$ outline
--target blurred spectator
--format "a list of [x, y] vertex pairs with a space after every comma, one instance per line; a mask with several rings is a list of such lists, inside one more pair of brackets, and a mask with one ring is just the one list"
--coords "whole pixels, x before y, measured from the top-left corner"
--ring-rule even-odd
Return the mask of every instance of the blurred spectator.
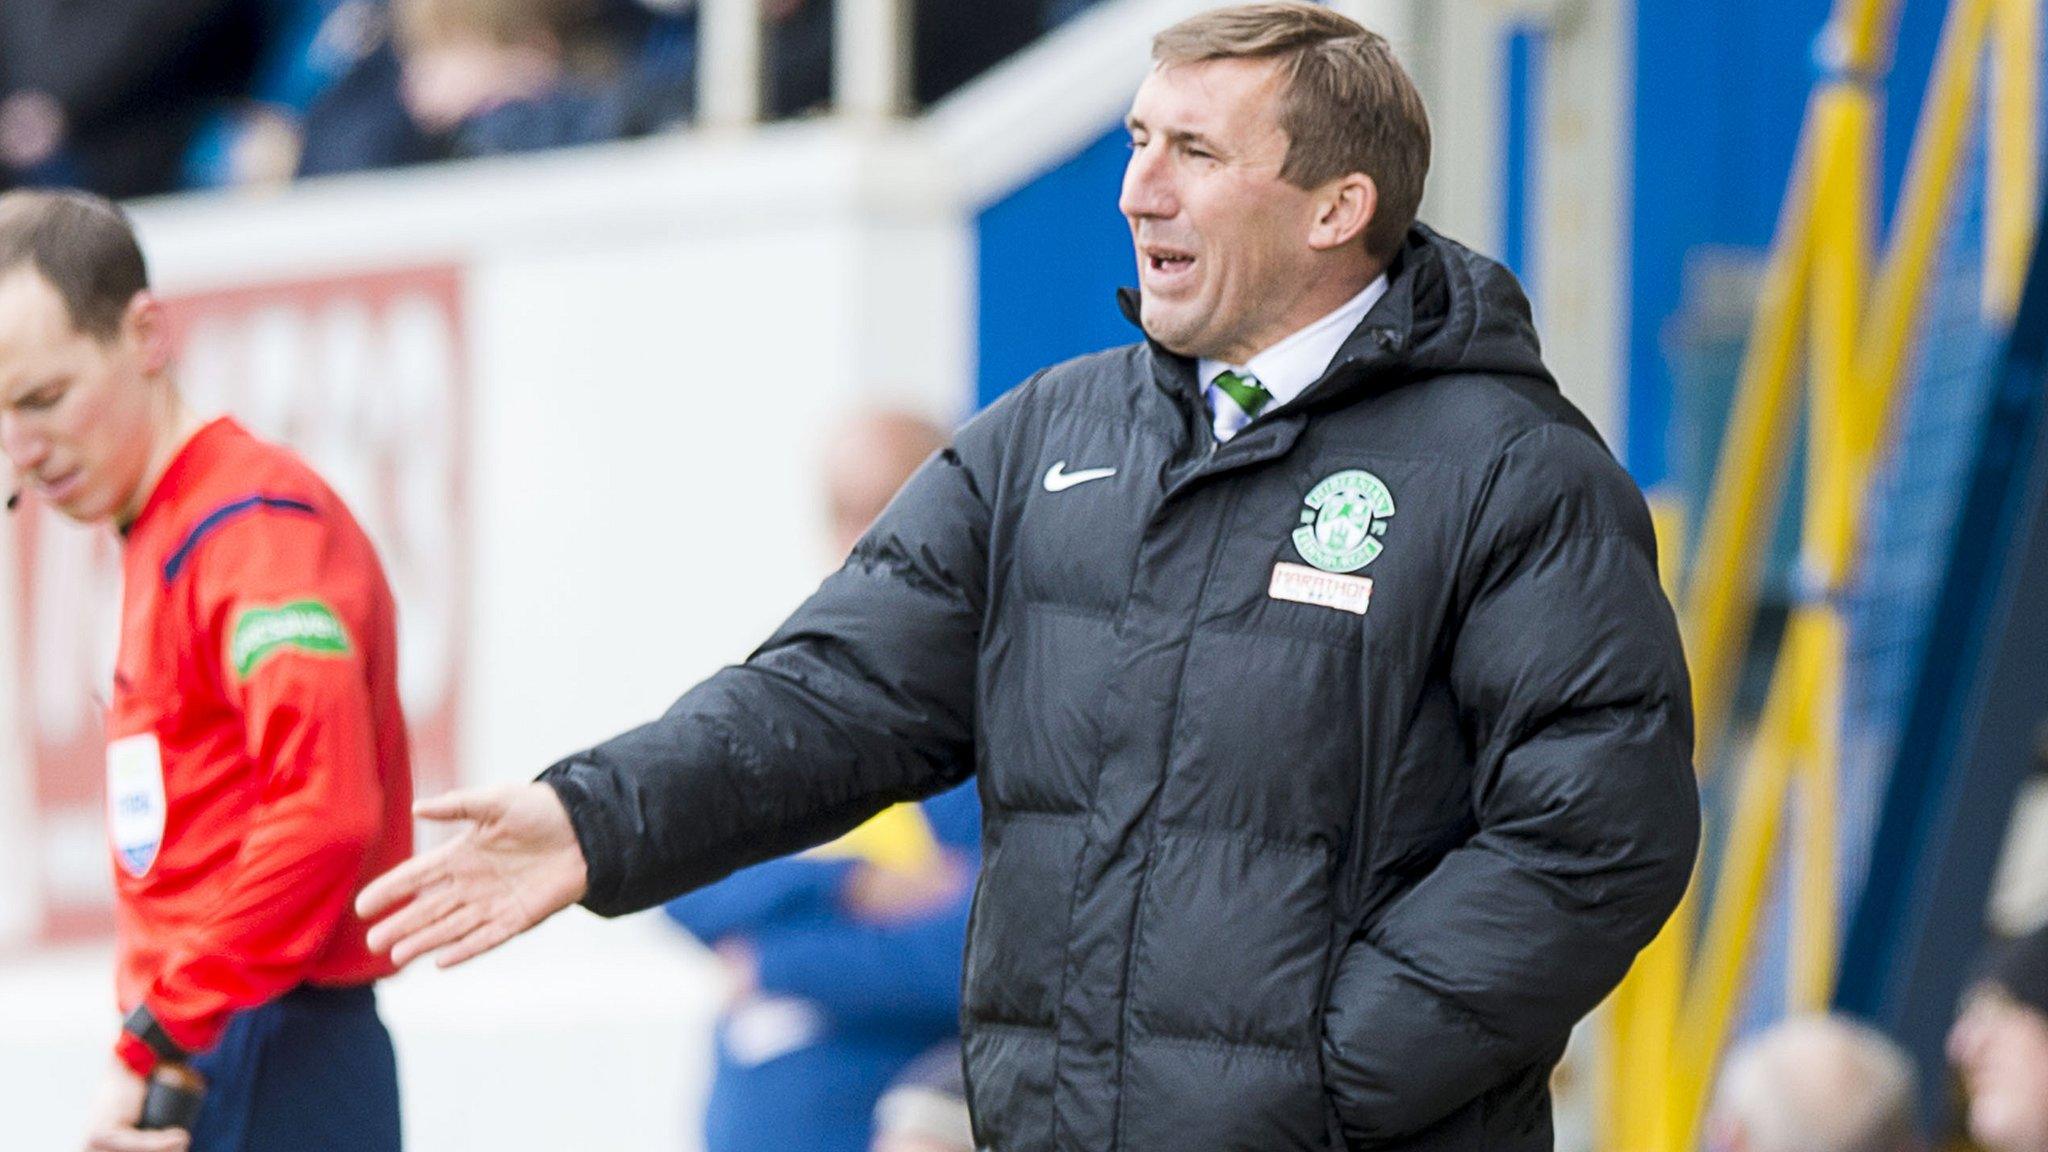
[[1032, 42], [1047, 25], [1043, 0], [913, 0], [913, 100], [920, 107], [936, 102]]
[[[380, 49], [388, 50], [390, 15], [386, 0], [265, 0], [266, 24], [263, 50], [247, 98], [217, 117], [200, 136], [187, 160], [186, 185], [196, 188], [279, 184], [293, 177], [300, 168], [313, 111]], [[396, 96], [395, 64], [379, 120], [408, 130], [412, 139], [425, 139], [411, 124]], [[424, 157], [401, 149], [385, 149], [373, 163], [377, 166], [393, 166]]]
[[571, 57], [578, 49], [577, 38], [594, 14], [595, 0], [396, 0], [398, 43], [402, 64], [402, 94], [413, 117], [427, 131], [465, 140], [456, 151], [469, 154], [521, 150], [610, 138], [613, 128], [571, 74]]
[[1718, 1079], [1706, 1123], [1707, 1146], [1717, 1152], [1911, 1152], [1921, 1146], [1914, 1120], [1917, 1100], [1913, 1068], [1907, 1056], [1887, 1037], [1864, 1025], [1837, 1017], [1811, 1016], [1787, 1019], [1737, 1046], [1729, 1055]]
[[764, 16], [767, 23], [764, 67], [766, 92], [766, 114], [772, 118], [785, 118], [823, 109], [831, 101], [833, 34], [833, 0], [764, 0]]
[[870, 1152], [975, 1152], [969, 1109], [965, 1096], [963, 1056], [959, 1042], [947, 1042], [919, 1057], [887, 1088], [875, 1110], [875, 1139]]
[[1985, 978], [1974, 988], [1948, 1038], [1948, 1056], [1962, 1076], [1968, 1101], [1968, 1126], [1972, 1138], [1989, 1152], [2048, 1152], [2048, 927], [2007, 945], [1995, 957]]
[[[715, 1070], [705, 1122], [707, 1152], [869, 1152], [877, 1101], [895, 1076], [938, 1042], [954, 1041], [952, 1061], [958, 1069], [957, 1029], [961, 968], [972, 879], [979, 862], [980, 809], [973, 781], [921, 803], [891, 807], [840, 841], [805, 855], [761, 864], [669, 903], [666, 913], [715, 951], [728, 970], [731, 992], [717, 1035]], [[946, 443], [941, 431], [911, 415], [877, 413], [851, 421], [830, 438], [825, 461], [831, 539], [837, 555], [846, 555], [910, 473]]]
[[15, 184], [70, 184], [122, 199], [177, 189], [188, 148], [210, 118], [248, 87], [257, 58], [262, 22], [261, 0], [0, 0], [0, 187]]
[[[1045, 0], [911, 0], [912, 60], [911, 100], [920, 108], [943, 98], [1031, 42], [1049, 23]], [[833, 0], [766, 0], [765, 11], [769, 24], [766, 70], [769, 115], [786, 118], [828, 106], [832, 92]]]
[[[72, 184], [123, 197], [194, 188], [281, 184], [292, 177], [394, 167], [436, 159], [518, 152], [638, 136], [692, 118], [696, 88], [697, 0], [0, 0], [0, 189], [15, 184]], [[912, 101], [919, 107], [939, 100], [1093, 0], [912, 0]], [[827, 109], [832, 95], [833, 0], [764, 0], [766, 113], [773, 119]]]
[[[454, 157], [504, 154], [638, 136], [687, 116], [691, 105], [691, 75], [672, 52], [641, 50], [650, 19], [642, 10], [600, 0], [395, 0], [398, 93], [409, 116], [437, 155]], [[379, 68], [388, 76], [389, 62], [374, 56], [365, 61], [374, 88]]]
[[402, 66], [395, 46], [389, 9], [383, 0], [359, 0], [343, 9], [356, 8], [364, 16], [351, 30], [356, 35], [335, 37], [331, 42], [342, 55], [340, 74], [309, 104], [304, 118], [297, 173], [300, 177], [329, 175], [372, 169], [397, 167], [444, 158], [446, 143], [423, 129], [413, 118], [402, 96]]
[[826, 491], [828, 537], [835, 563], [851, 551], [910, 475], [935, 453], [944, 448], [948, 438], [935, 426], [918, 416], [900, 412], [880, 412], [848, 419], [827, 439], [823, 463]]

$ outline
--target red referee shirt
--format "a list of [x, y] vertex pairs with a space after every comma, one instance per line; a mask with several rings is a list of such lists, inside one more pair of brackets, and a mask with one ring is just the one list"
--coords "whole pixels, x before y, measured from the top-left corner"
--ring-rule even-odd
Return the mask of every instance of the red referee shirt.
[[[145, 1002], [172, 1041], [194, 1053], [213, 1047], [232, 1012], [270, 1001], [299, 984], [358, 985], [388, 974], [392, 967], [370, 951], [350, 903], [365, 882], [411, 855], [409, 754], [397, 688], [394, 602], [371, 543], [335, 494], [298, 458], [222, 418], [204, 427], [178, 452], [125, 537], [121, 641], [110, 717], [107, 803], [118, 899], [118, 997], [124, 1014]], [[125, 1032], [116, 1050], [141, 1075], [155, 1063], [150, 1050]]]

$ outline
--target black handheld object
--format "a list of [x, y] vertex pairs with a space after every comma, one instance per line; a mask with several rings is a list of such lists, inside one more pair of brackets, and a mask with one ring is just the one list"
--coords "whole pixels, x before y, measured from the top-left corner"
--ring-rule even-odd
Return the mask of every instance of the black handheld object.
[[140, 1119], [136, 1127], [144, 1130], [183, 1129], [190, 1131], [196, 1122], [204, 1097], [206, 1085], [203, 1077], [187, 1065], [166, 1063], [158, 1066], [150, 1078]]
[[12, 513], [18, 508], [23, 494], [22, 490], [16, 489], [9, 494], [5, 503], [5, 508], [7, 512]]

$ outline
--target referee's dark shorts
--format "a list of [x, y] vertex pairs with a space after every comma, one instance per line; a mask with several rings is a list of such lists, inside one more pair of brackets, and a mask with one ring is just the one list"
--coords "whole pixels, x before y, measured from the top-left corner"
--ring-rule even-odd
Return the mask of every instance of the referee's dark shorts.
[[235, 1014], [216, 1048], [192, 1061], [209, 1085], [193, 1133], [192, 1152], [400, 1152], [401, 1140], [395, 1056], [389, 1034], [378, 1015], [373, 986], [346, 988], [298, 987], [274, 1002]]

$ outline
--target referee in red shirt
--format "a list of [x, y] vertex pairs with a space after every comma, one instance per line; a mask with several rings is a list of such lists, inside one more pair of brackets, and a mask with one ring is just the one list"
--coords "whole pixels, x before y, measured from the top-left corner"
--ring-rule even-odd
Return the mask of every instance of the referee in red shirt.
[[[224, 419], [202, 422], [178, 396], [162, 315], [130, 226], [112, 203], [73, 193], [21, 192], [0, 196], [0, 442], [24, 490], [79, 523], [111, 525], [121, 536], [124, 584], [120, 646], [108, 717], [107, 814], [117, 896], [119, 1029], [85, 1146], [103, 1152], [395, 1152], [400, 1144], [395, 1061], [371, 988], [391, 967], [369, 950], [350, 902], [363, 883], [411, 855], [411, 779], [397, 688], [393, 598], [371, 545], [342, 502], [301, 460]], [[175, 1087], [185, 1090], [187, 1129], [144, 1125], [146, 1097], [153, 1122]]]

